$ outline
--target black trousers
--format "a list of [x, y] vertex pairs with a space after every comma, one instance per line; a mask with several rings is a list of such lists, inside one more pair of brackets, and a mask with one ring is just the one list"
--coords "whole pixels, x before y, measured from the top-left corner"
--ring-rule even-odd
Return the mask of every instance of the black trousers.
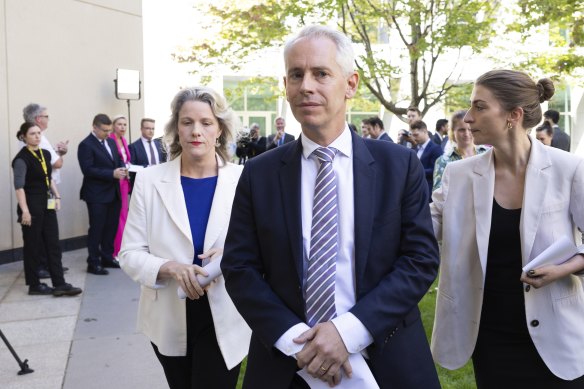
[[206, 295], [198, 300], [186, 299], [187, 319], [187, 356], [181, 357], [171, 357], [160, 354], [156, 345], [152, 344], [155, 352], [164, 370], [170, 389], [228, 389], [236, 387], [240, 368], [240, 364], [228, 371], [218, 345], [212, 319], [208, 299]]
[[[59, 232], [56, 211], [47, 209], [47, 194], [39, 195], [26, 195], [28, 208], [31, 215], [31, 226], [22, 226], [23, 242], [23, 257], [26, 285], [35, 286], [40, 284], [37, 271], [40, 263], [39, 259], [41, 250], [46, 253], [47, 263], [53, 286], [59, 286], [65, 283], [63, 275], [62, 262], [62, 254], [59, 242]], [[17, 211], [20, 223], [22, 213], [19, 207]]]
[[101, 260], [113, 260], [114, 241], [118, 226], [121, 207], [121, 203], [118, 199], [109, 203], [87, 203], [89, 222], [88, 238], [87, 242], [88, 248], [88, 257], [87, 261], [89, 265], [96, 266], [101, 265]]

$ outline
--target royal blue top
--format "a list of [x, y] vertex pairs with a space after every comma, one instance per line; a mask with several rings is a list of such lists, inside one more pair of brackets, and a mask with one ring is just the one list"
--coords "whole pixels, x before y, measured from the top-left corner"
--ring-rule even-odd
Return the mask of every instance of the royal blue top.
[[217, 182], [217, 176], [199, 179], [192, 178], [181, 176], [181, 183], [185, 200], [192, 238], [194, 244], [195, 256], [193, 260], [193, 264], [201, 265], [201, 259], [197, 256], [203, 253], [205, 236], [209, 217], [213, 199]]

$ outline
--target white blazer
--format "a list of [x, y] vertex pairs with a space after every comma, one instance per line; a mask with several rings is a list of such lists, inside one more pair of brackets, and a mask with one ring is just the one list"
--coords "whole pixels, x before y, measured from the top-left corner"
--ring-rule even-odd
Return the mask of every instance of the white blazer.
[[[456, 369], [464, 365], [473, 353], [479, 329], [490, 230], [495, 178], [493, 149], [484, 154], [448, 164], [443, 176], [441, 188], [434, 192], [431, 207], [434, 229], [438, 240], [442, 240], [441, 266], [435, 318], [431, 346], [435, 361], [448, 369]], [[522, 259], [523, 266], [562, 236], [576, 238], [576, 227], [584, 230], [584, 160], [566, 152], [551, 148], [530, 137], [532, 146], [526, 173], [520, 228]], [[531, 338], [544, 362], [555, 375], [568, 381], [584, 375], [584, 293], [582, 276], [571, 275], [541, 288], [524, 288], [525, 318]], [[540, 325], [531, 325], [535, 319]], [[574, 243], [581, 244], [581, 238]]]
[[[159, 269], [166, 262], [172, 260], [187, 264], [193, 263], [194, 247], [180, 177], [181, 158], [177, 158], [169, 162], [144, 169], [137, 175], [131, 199], [129, 213], [124, 232], [121, 250], [118, 258], [123, 269], [133, 280], [141, 284], [141, 293], [138, 314], [138, 327], [158, 348], [164, 356], [185, 356], [187, 351], [186, 311], [185, 300], [178, 299], [177, 290], [178, 285], [175, 280], [157, 281]], [[224, 280], [222, 276], [207, 291], [218, 343], [227, 367], [231, 369], [243, 360], [248, 353], [251, 331], [236, 309], [225, 288]], [[231, 213], [231, 209], [237, 183], [243, 167], [229, 163], [224, 166], [219, 162], [217, 185], [212, 203], [204, 244], [204, 252], [212, 248], [223, 248]]]

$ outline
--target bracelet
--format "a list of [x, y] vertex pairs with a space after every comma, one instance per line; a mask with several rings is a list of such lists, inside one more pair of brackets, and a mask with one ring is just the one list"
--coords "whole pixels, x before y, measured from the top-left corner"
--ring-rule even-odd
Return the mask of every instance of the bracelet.
[[56, 197], [54, 198], [60, 200], [62, 198], [60, 197]]

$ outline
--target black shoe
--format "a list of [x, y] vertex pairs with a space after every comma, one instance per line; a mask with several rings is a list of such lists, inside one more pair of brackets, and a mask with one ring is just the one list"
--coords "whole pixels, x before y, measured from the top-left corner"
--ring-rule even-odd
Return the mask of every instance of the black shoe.
[[114, 259], [108, 260], [103, 260], [102, 258], [101, 265], [102, 267], [107, 268], [120, 268], [120, 266], [118, 260]]
[[100, 265], [88, 265], [87, 270], [87, 272], [92, 274], [99, 275], [106, 275], [110, 273]]
[[63, 272], [66, 272], [70, 269], [68, 267], [62, 267]]
[[49, 295], [53, 293], [53, 288], [50, 287], [43, 283], [33, 286], [29, 286], [29, 289], [28, 294], [31, 295]]
[[71, 284], [65, 283], [65, 284], [58, 286], [54, 287], [52, 292], [53, 296], [57, 297], [64, 296], [74, 296], [79, 294], [82, 293], [82, 289], [72, 286]]
[[46, 279], [50, 278], [50, 274], [47, 270], [41, 269], [37, 271], [38, 278], [41, 279]]

